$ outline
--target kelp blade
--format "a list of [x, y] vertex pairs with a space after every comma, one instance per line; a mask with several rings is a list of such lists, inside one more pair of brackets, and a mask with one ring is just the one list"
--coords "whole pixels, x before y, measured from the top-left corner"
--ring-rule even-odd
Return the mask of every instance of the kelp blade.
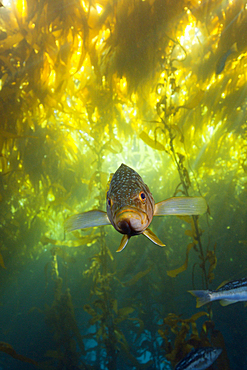
[[173, 270], [167, 271], [167, 275], [171, 277], [175, 277], [180, 273], [186, 270], [188, 266], [188, 255], [190, 251], [194, 246], [194, 243], [189, 243], [187, 247], [186, 254], [186, 258], [185, 262], [182, 266], [178, 268]]

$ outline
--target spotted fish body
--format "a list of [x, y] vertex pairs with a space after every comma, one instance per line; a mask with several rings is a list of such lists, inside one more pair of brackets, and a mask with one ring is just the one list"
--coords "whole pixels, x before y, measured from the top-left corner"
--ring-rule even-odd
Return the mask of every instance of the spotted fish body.
[[219, 300], [222, 306], [227, 306], [227, 305], [242, 301], [247, 301], [247, 277], [239, 280], [231, 281], [221, 286], [216, 290], [194, 290], [188, 291], [197, 298], [197, 309], [203, 305], [213, 301]]
[[176, 365], [175, 370], [204, 370], [208, 368], [218, 357], [221, 354], [222, 350], [221, 348], [205, 347], [202, 348], [194, 349], [186, 356]]
[[153, 197], [148, 187], [137, 172], [124, 164], [121, 165], [112, 177], [107, 194], [106, 204], [107, 212], [99, 210], [94, 210], [73, 216], [66, 220], [65, 226], [68, 231], [72, 231], [78, 229], [90, 227], [106, 225], [113, 225], [118, 232], [124, 234], [117, 252], [123, 251], [131, 236], [142, 234], [148, 238], [154, 243], [160, 246], [165, 246], [152, 231], [148, 227], [152, 220], [153, 216], [174, 215], [197, 215], [205, 213], [207, 209], [207, 205], [205, 199], [201, 197], [174, 197], [155, 204]]
[[152, 195], [148, 187], [137, 172], [127, 166], [122, 164], [113, 176], [111, 180], [109, 190], [107, 193], [107, 214], [110, 221], [117, 231], [123, 234], [126, 234], [130, 236], [136, 235], [141, 233], [148, 227], [152, 220], [154, 212], [154, 207], [155, 203]]

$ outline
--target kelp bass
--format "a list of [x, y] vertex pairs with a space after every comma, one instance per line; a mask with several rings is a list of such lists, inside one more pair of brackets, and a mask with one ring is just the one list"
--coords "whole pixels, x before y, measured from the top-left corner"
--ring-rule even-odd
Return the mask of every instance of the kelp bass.
[[174, 197], [155, 204], [153, 197], [148, 187], [143, 181], [140, 175], [128, 166], [122, 164], [112, 176], [107, 194], [106, 200], [107, 212], [99, 210], [94, 210], [72, 216], [66, 221], [65, 226], [68, 231], [72, 231], [78, 229], [112, 224], [117, 231], [124, 234], [117, 252], [123, 251], [131, 236], [142, 234], [149, 238], [152, 242], [160, 246], [165, 246], [152, 231], [148, 227], [152, 220], [153, 216], [172, 215], [197, 215], [205, 213], [207, 209], [207, 205], [205, 199], [201, 197]]

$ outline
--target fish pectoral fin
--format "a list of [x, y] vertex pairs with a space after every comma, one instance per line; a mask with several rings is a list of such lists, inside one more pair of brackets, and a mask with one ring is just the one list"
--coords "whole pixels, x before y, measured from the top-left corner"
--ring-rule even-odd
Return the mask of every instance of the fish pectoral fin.
[[126, 234], [124, 234], [121, 241], [120, 245], [116, 252], [121, 252], [126, 246], [128, 242], [128, 240], [131, 238]]
[[156, 204], [155, 203], [154, 212], [154, 216], [167, 215], [197, 215], [205, 213], [207, 210], [207, 205], [206, 200], [202, 197], [174, 197], [163, 201]]
[[161, 242], [159, 238], [148, 228], [142, 233], [142, 234], [146, 236], [148, 238], [154, 243], [162, 247], [166, 245], [165, 244]]
[[222, 299], [221, 301], [220, 299], [220, 304], [223, 306], [227, 306], [234, 303], [239, 302], [238, 300], [232, 300]]
[[84, 228], [107, 225], [111, 224], [106, 212], [98, 210], [91, 210], [91, 211], [78, 214], [72, 216], [68, 218], [65, 222], [65, 228], [67, 231], [71, 231]]

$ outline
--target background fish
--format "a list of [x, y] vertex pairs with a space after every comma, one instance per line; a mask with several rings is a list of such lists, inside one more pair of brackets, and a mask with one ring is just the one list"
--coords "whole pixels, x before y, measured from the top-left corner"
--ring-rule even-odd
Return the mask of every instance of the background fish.
[[194, 349], [176, 365], [175, 370], [203, 370], [208, 368], [218, 357], [221, 354], [222, 350], [221, 348], [205, 347], [202, 348]]
[[231, 54], [236, 53], [238, 52], [237, 48], [237, 44], [235, 43], [234, 43], [229, 50], [228, 50], [224, 53], [223, 54], [218, 60], [216, 64], [216, 69], [215, 73], [218, 74], [219, 74], [224, 70], [226, 62], [228, 58]]
[[152, 220], [153, 216], [170, 215], [196, 215], [205, 213], [207, 209], [207, 205], [205, 199], [201, 197], [174, 197], [155, 204], [153, 197], [148, 187], [137, 172], [124, 164], [121, 165], [112, 177], [107, 194], [106, 204], [107, 208], [107, 212], [98, 210], [94, 210], [73, 216], [65, 222], [65, 226], [68, 231], [72, 231], [76, 229], [112, 224], [117, 231], [124, 234], [117, 252], [122, 251], [127, 244], [130, 237], [135, 235], [142, 234], [149, 238], [151, 241], [160, 246], [165, 246], [152, 231], [148, 227]]
[[198, 308], [205, 304], [206, 304], [212, 301], [220, 300], [221, 306], [225, 306], [241, 301], [247, 301], [247, 277], [239, 280], [229, 282], [219, 287], [216, 291], [208, 290], [193, 290], [189, 291], [193, 296], [197, 297], [197, 303], [196, 307]]

